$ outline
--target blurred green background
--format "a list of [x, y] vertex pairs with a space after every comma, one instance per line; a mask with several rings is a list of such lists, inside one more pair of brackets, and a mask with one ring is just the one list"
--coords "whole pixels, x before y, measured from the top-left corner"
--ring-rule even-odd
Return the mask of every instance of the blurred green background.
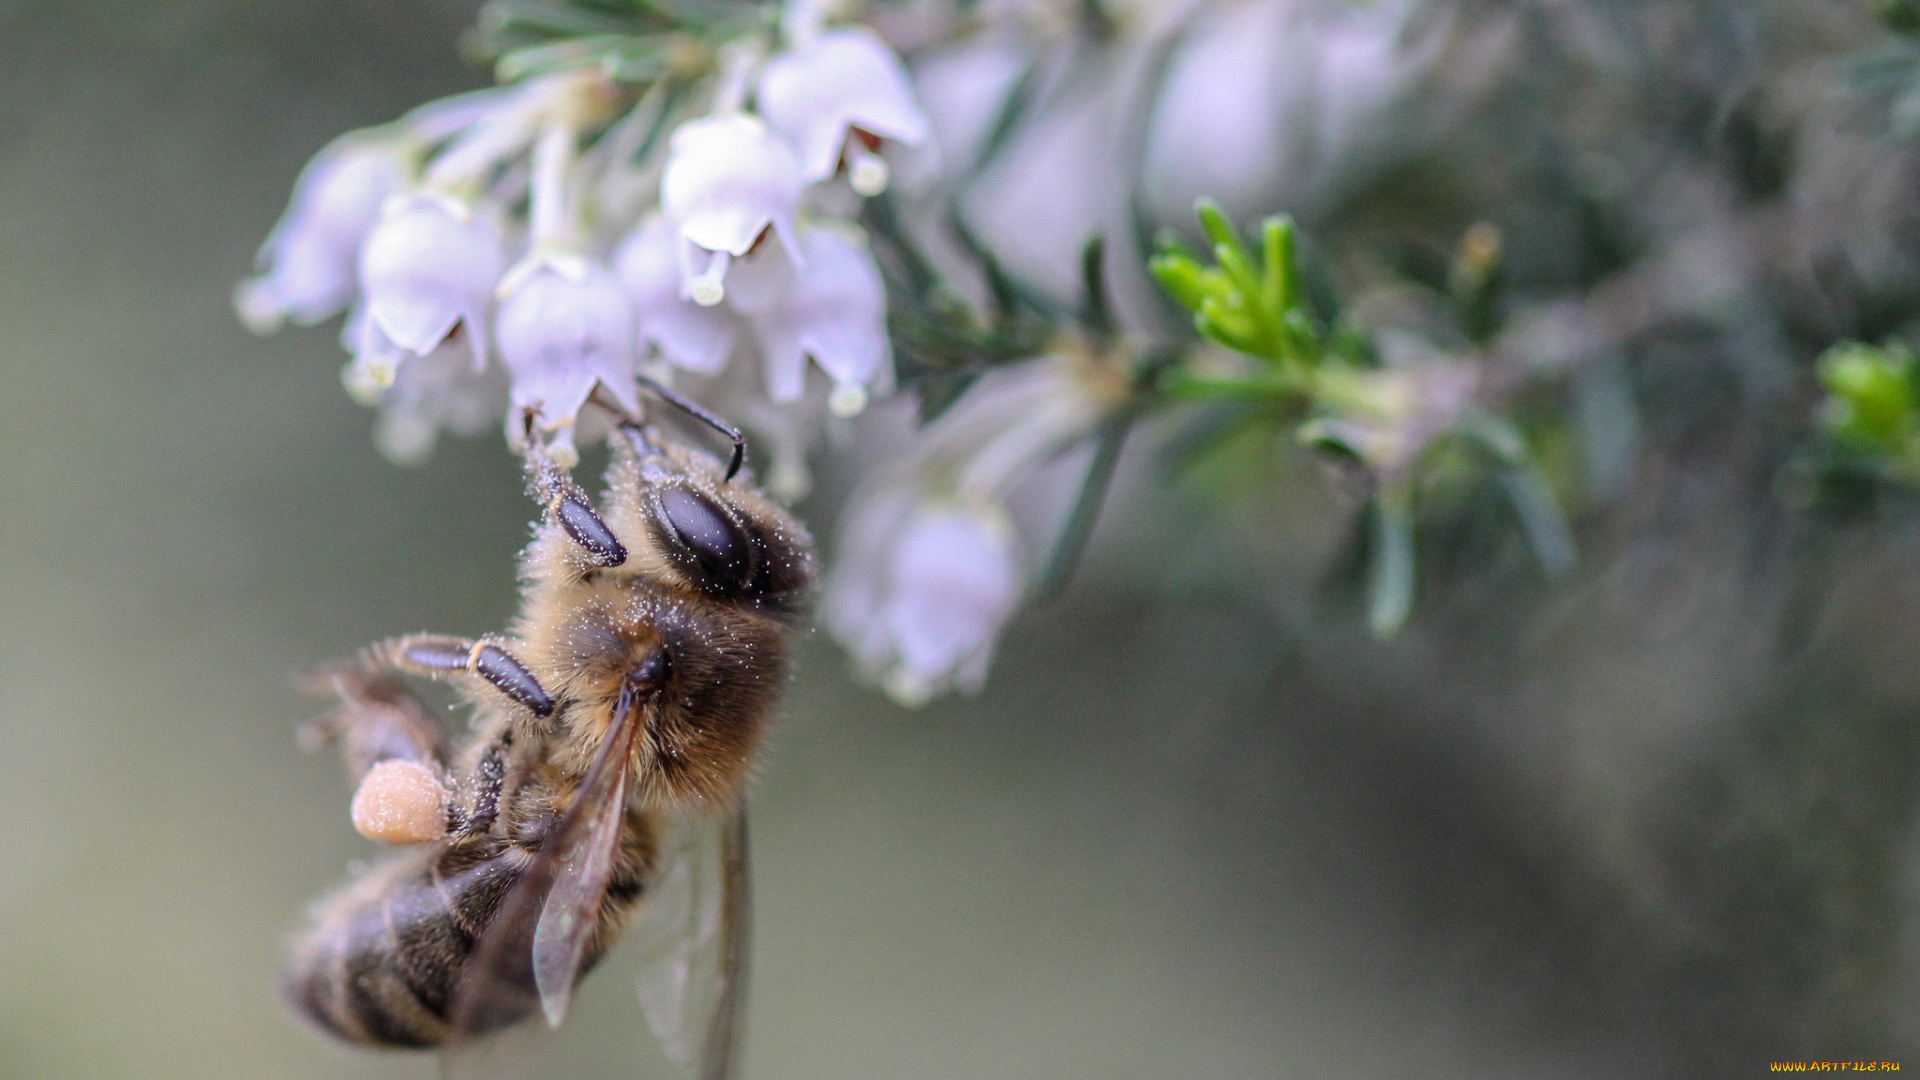
[[[813, 636], [756, 794], [757, 915], [747, 1076], [804, 1078], [1491, 1077], [1751, 1076], [1779, 1057], [1898, 1059], [1916, 1045], [1914, 845], [1920, 535], [1908, 520], [1850, 533], [1787, 521], [1768, 488], [1771, 459], [1697, 363], [1655, 356], [1644, 398], [1694, 403], [1652, 419], [1645, 490], [1583, 533], [1589, 556], [1577, 580], [1549, 591], [1509, 565], [1452, 585], [1397, 643], [1369, 643], [1351, 612], [1323, 610], [1323, 569], [1343, 539], [1341, 509], [1314, 475], [1239, 520], [1201, 515], [1175, 495], [1140, 495], [1111, 520], [1068, 598], [1016, 623], [983, 696], [906, 713], [852, 682], [831, 643]], [[366, 438], [371, 416], [341, 393], [330, 329], [250, 338], [227, 303], [306, 158], [333, 136], [483, 80], [453, 49], [472, 6], [443, 1], [12, 3], [0, 18], [0, 1077], [430, 1077], [431, 1059], [345, 1053], [296, 1027], [272, 993], [282, 946], [306, 902], [374, 850], [351, 831], [337, 763], [295, 749], [293, 672], [398, 631], [486, 632], [511, 615], [513, 558], [531, 514], [500, 442], [451, 440], [419, 471], [390, 466]], [[668, 1076], [617, 963], [593, 977], [551, 1076]], [[826, 533], [831, 484], [811, 510]]]

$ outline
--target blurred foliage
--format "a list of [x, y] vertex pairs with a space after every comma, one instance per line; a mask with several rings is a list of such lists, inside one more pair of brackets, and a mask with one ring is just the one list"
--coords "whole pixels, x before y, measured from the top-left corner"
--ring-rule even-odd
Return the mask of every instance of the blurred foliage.
[[1542, 567], [1552, 577], [1574, 565], [1574, 542], [1553, 490], [1530, 453], [1520, 427], [1481, 404], [1481, 374], [1472, 343], [1485, 343], [1496, 329], [1501, 250], [1498, 231], [1483, 222], [1467, 230], [1446, 277], [1446, 298], [1467, 355], [1446, 356], [1425, 342], [1408, 343], [1415, 354], [1399, 364], [1383, 363], [1383, 350], [1364, 330], [1337, 316], [1319, 314], [1304, 294], [1294, 223], [1282, 215], [1262, 222], [1259, 253], [1251, 251], [1217, 202], [1202, 199], [1196, 212], [1211, 246], [1212, 263], [1204, 263], [1170, 233], [1148, 266], [1165, 291], [1190, 313], [1196, 334], [1249, 363], [1198, 350], [1163, 371], [1156, 389], [1171, 401], [1238, 405], [1238, 424], [1290, 429], [1294, 441], [1356, 464], [1364, 471], [1370, 489], [1365, 536], [1368, 626], [1376, 637], [1391, 637], [1403, 627], [1414, 606], [1417, 502], [1454, 503], [1483, 476], [1494, 476]]
[[741, 34], [772, 27], [774, 13], [766, 4], [729, 0], [698, 2], [662, 2], [658, 0], [486, 0], [464, 42], [464, 50], [475, 62], [490, 65], [501, 83], [559, 70], [592, 66], [619, 82], [648, 82], [669, 74], [687, 77], [712, 67], [714, 47]]
[[1873, 0], [1873, 9], [1882, 22], [1891, 29], [1902, 32], [1911, 32], [1920, 31], [1920, 4], [1912, 0]]
[[1036, 356], [1050, 344], [1062, 306], [1005, 271], [999, 260], [956, 219], [950, 229], [979, 271], [990, 299], [987, 311], [977, 310], [933, 264], [901, 219], [896, 197], [889, 191], [865, 201], [861, 221], [869, 233], [888, 285], [889, 332], [896, 354], [897, 377], [901, 388], [918, 393], [921, 422], [930, 422], [956, 403], [986, 370]]
[[1896, 339], [1878, 347], [1849, 342], [1834, 347], [1821, 357], [1818, 368], [1820, 381], [1827, 394], [1820, 412], [1821, 427], [1836, 451], [1859, 469], [1905, 483], [1920, 483], [1920, 386], [1915, 385], [1920, 369], [1912, 349]]

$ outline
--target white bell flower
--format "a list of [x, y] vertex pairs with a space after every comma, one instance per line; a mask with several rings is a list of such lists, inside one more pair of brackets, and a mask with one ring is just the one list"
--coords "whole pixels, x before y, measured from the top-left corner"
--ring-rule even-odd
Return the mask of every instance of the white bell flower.
[[423, 463], [431, 453], [442, 428], [464, 436], [476, 435], [498, 423], [507, 406], [507, 384], [503, 371], [496, 364], [476, 373], [457, 337], [425, 356], [413, 358], [401, 367], [391, 385], [381, 391], [378, 400], [379, 416], [374, 433], [375, 445], [390, 459], [406, 467]]
[[452, 199], [422, 195], [391, 200], [361, 253], [359, 268], [367, 318], [396, 345], [417, 357], [431, 352], [459, 326], [466, 327], [476, 370], [484, 365], [488, 354], [487, 315], [496, 284], [506, 268], [507, 256], [500, 235], [488, 220]]
[[358, 263], [361, 249], [379, 219], [382, 204], [407, 181], [410, 167], [405, 150], [395, 141], [351, 135], [334, 141], [310, 162], [297, 180], [289, 206], [258, 253], [259, 276], [242, 282], [235, 294], [236, 310], [244, 325], [258, 333], [272, 333], [288, 318], [300, 326], [322, 321], [347, 307], [359, 292]]
[[702, 376], [716, 376], [724, 367], [740, 335], [740, 321], [724, 306], [703, 306], [684, 298], [678, 255], [679, 230], [666, 218], [657, 216], [643, 223], [621, 246], [616, 255], [615, 269], [631, 300], [641, 340], [655, 344], [665, 358], [675, 366]]
[[[873, 386], [884, 391], [891, 380], [891, 355], [886, 326], [886, 297], [880, 273], [870, 253], [862, 245], [829, 228], [812, 228], [802, 236], [804, 265], [787, 288], [775, 295], [758, 311], [745, 311], [761, 349], [769, 397], [778, 404], [798, 400], [804, 389], [806, 360], [810, 356], [833, 380], [836, 390], [830, 404], [838, 415], [855, 415], [863, 409]], [[739, 289], [735, 307], [744, 307], [754, 299], [750, 290]]]
[[834, 412], [845, 417], [862, 411], [870, 397], [891, 391], [892, 371], [884, 285], [870, 253], [859, 242], [827, 227], [812, 227], [799, 234], [803, 257], [795, 260], [774, 249], [785, 246], [777, 240], [765, 243], [732, 265], [724, 303], [708, 307], [684, 298], [675, 288], [672, 225], [659, 218], [645, 224], [622, 245], [616, 265], [637, 313], [641, 338], [658, 346], [662, 355], [675, 366], [706, 378], [719, 374], [745, 329], [760, 348], [768, 399], [783, 406], [798, 401], [804, 393], [807, 360], [811, 356], [836, 386], [830, 402]]
[[603, 385], [623, 407], [637, 413], [634, 315], [622, 284], [607, 269], [584, 259], [554, 259], [530, 272], [500, 304], [496, 329], [499, 351], [511, 381], [511, 401], [516, 417], [524, 410], [534, 412], [541, 427], [559, 433], [553, 445], [562, 459], [570, 454], [573, 420], [597, 384]]
[[1116, 403], [1104, 369], [1091, 357], [1062, 353], [991, 371], [934, 424], [912, 433], [909, 449], [869, 474], [850, 499], [842, 520], [839, 549], [826, 582], [822, 610], [826, 627], [852, 654], [863, 671], [904, 704], [918, 704], [947, 689], [976, 690], [984, 678], [995, 640], [1017, 607], [1025, 585], [1021, 538], [1005, 508], [1044, 465], [1086, 437]]
[[844, 643], [864, 671], [901, 704], [918, 707], [949, 688], [975, 693], [983, 684], [995, 642], [1017, 605], [1023, 584], [1017, 536], [1003, 512], [990, 503], [927, 501], [899, 491], [884, 491], [849, 508], [849, 529], [827, 589], [823, 615], [830, 630]]
[[913, 147], [928, 137], [928, 119], [914, 98], [903, 63], [877, 34], [864, 27], [846, 27], [820, 33], [802, 46], [767, 61], [756, 94], [756, 105], [771, 127], [797, 147], [807, 179], [818, 182], [835, 174], [846, 152], [854, 189], [866, 195], [878, 194], [887, 184], [886, 164], [863, 139], [848, 147], [849, 136], [860, 132], [874, 140], [890, 139]]
[[708, 307], [718, 303], [725, 295], [724, 280], [730, 260], [746, 255], [769, 229], [796, 259], [799, 254], [795, 222], [806, 181], [792, 149], [757, 117], [735, 111], [691, 121], [675, 130], [661, 182], [661, 207], [676, 224], [683, 243], [680, 250], [683, 296]]

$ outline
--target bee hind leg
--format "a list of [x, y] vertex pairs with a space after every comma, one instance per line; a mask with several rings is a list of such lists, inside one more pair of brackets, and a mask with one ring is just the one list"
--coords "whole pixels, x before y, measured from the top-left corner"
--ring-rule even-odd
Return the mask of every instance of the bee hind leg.
[[302, 745], [310, 751], [338, 743], [351, 780], [357, 782], [382, 761], [399, 760], [445, 770], [446, 733], [417, 696], [394, 677], [390, 668], [365, 655], [358, 660], [319, 671], [303, 681], [303, 689], [313, 696], [334, 696], [338, 703], [332, 712], [303, 724], [299, 732]]
[[436, 839], [447, 830], [445, 731], [429, 714], [422, 702], [371, 655], [363, 655], [358, 661], [321, 672], [310, 680], [309, 690], [320, 694], [330, 689], [340, 704], [329, 714], [302, 727], [301, 740], [310, 750], [336, 742], [356, 789], [351, 808], [352, 823], [363, 835], [398, 844]]
[[489, 831], [498, 815], [498, 808], [506, 774], [507, 754], [512, 742], [512, 728], [507, 726], [484, 748], [471, 777], [473, 796], [470, 809], [454, 806], [450, 812], [449, 830], [457, 836], [468, 837], [482, 835]]

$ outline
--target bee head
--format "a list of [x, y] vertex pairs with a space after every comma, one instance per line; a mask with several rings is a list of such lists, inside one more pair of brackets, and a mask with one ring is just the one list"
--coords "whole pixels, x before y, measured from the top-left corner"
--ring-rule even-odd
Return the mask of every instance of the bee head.
[[721, 462], [699, 451], [659, 439], [638, 428], [627, 428], [617, 441], [604, 502], [612, 527], [623, 537], [639, 541], [640, 557], [631, 560], [632, 572], [666, 577], [712, 599], [779, 615], [797, 615], [804, 606], [813, 576], [810, 537], [790, 514], [759, 492], [746, 473], [728, 480]]

